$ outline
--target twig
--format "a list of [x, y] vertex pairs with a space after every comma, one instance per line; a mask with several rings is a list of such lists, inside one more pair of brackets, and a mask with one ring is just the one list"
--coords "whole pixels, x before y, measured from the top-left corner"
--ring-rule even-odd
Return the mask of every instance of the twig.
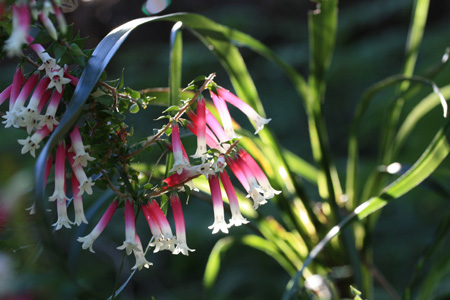
[[[215, 73], [211, 73], [206, 79], [202, 86], [196, 92], [191, 100], [187, 102], [173, 118], [173, 120], [178, 120], [185, 112], [199, 95], [207, 88], [208, 84], [212, 81], [215, 76]], [[138, 154], [156, 141], [159, 137], [163, 135], [166, 130], [172, 125], [171, 119], [157, 134], [151, 137], [149, 137], [149, 140], [145, 143], [143, 147], [125, 156], [124, 158], [127, 159], [134, 156]]]
[[101, 173], [102, 171], [103, 177], [104, 175], [106, 179], [108, 183], [108, 184], [112, 191], [120, 197], [122, 198], [126, 198], [129, 196], [125, 194], [120, 192], [120, 191], [115, 188], [108, 175], [106, 174], [106, 170], [102, 170]]

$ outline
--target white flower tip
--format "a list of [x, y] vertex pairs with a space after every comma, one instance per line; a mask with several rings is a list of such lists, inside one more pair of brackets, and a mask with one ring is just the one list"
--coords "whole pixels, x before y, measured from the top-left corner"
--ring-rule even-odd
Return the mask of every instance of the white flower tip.
[[207, 228], [212, 229], [212, 234], [215, 234], [220, 231], [226, 234], [230, 233], [229, 232], [228, 230], [228, 226], [224, 221], [216, 222]]
[[254, 122], [257, 128], [256, 127], [255, 135], [259, 133], [259, 131], [263, 129], [265, 124], [268, 124], [271, 120], [271, 118], [267, 119], [263, 118], [259, 116], [256, 121], [255, 119]]

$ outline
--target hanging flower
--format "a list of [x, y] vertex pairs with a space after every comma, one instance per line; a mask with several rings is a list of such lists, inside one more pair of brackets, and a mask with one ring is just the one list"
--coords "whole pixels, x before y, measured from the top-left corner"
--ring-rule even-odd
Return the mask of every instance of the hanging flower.
[[173, 252], [175, 248], [175, 244], [176, 240], [172, 233], [170, 226], [166, 217], [159, 206], [155, 200], [145, 205], [141, 206], [143, 212], [146, 218], [153, 235], [152, 240], [153, 241], [150, 245], [155, 247], [154, 253], [158, 252], [162, 250], [168, 250]]
[[[25, 102], [31, 92], [35, 86], [38, 80], [39, 74], [32, 74], [28, 79], [18, 95], [14, 100], [13, 107], [5, 113], [7, 114], [2, 117], [6, 119], [3, 123], [5, 124], [5, 128], [8, 128], [12, 126], [19, 128], [23, 124], [23, 120], [20, 117], [20, 112], [21, 112]], [[12, 96], [11, 99], [12, 101]]]
[[235, 95], [229, 91], [221, 87], [216, 88], [219, 97], [223, 99], [227, 102], [238, 108], [240, 110], [255, 124], [256, 129], [255, 134], [256, 134], [262, 129], [263, 129], [265, 124], [269, 123], [272, 119], [267, 119], [262, 117], [249, 105]]
[[140, 271], [144, 267], [148, 269], [150, 265], [154, 265], [152, 263], [146, 260], [145, 255], [140, 238], [136, 233], [135, 235], [135, 243], [137, 246], [133, 249], [133, 253], [135, 256], [136, 262], [132, 269], [137, 269]]
[[250, 223], [247, 219], [242, 216], [239, 205], [239, 202], [237, 198], [236, 193], [229, 177], [226, 171], [223, 171], [219, 173], [220, 179], [223, 185], [227, 195], [229, 201], [231, 213], [232, 215], [231, 220], [230, 218], [228, 227], [235, 226], [241, 226], [239, 225]]
[[170, 197], [171, 204], [174, 217], [175, 224], [176, 230], [176, 237], [177, 245], [172, 254], [177, 254], [181, 253], [184, 255], [188, 256], [189, 252], [193, 252], [196, 250], [192, 249], [187, 246], [185, 224], [184, 217], [181, 204], [180, 199], [177, 193], [172, 193]]
[[38, 113], [38, 107], [43, 107], [47, 102], [51, 95], [51, 91], [46, 91], [46, 88], [50, 80], [48, 77], [43, 77], [40, 81], [36, 87], [27, 106], [22, 108], [18, 116], [22, 118], [22, 126], [27, 127], [27, 132], [29, 135], [37, 125], [37, 121], [40, 120], [40, 110]]
[[55, 68], [51, 69], [49, 73], [47, 75], [50, 77], [51, 81], [48, 86], [48, 90], [54, 87], [58, 92], [62, 93], [63, 87], [67, 83], [71, 82], [71, 79], [63, 77], [65, 72], [64, 68], [57, 66], [57, 68]]
[[209, 175], [208, 180], [210, 188], [213, 205], [214, 213], [214, 223], [207, 228], [212, 229], [213, 234], [218, 233], [216, 232], [221, 231], [224, 233], [228, 233], [228, 226], [226, 222], [225, 223], [223, 202], [221, 192], [219, 178], [215, 175]]
[[117, 201], [113, 201], [109, 206], [97, 225], [94, 228], [91, 232], [91, 233], [84, 237], [78, 237], [77, 241], [82, 243], [82, 247], [84, 250], [89, 248], [90, 252], [95, 253], [93, 249], [93, 244], [97, 238], [98, 238], [105, 228], [110, 221], [113, 215], [117, 208]]
[[191, 157], [196, 158], [201, 158], [203, 162], [211, 156], [207, 154], [206, 141], [206, 112], [205, 101], [203, 97], [199, 97], [197, 105], [197, 123], [196, 121], [197, 129], [197, 146], [196, 153]]
[[70, 229], [71, 227], [70, 225], [74, 223], [69, 220], [67, 213], [67, 207], [66, 200], [64, 197], [62, 200], [58, 199], [57, 204], [57, 217], [58, 215], [57, 221], [52, 225], [55, 226], [55, 230], [59, 230], [63, 227]]
[[45, 137], [49, 135], [51, 131], [49, 130], [47, 126], [43, 127], [37, 131], [31, 136], [29, 136], [25, 139], [19, 139], [18, 142], [19, 144], [23, 145], [21, 152], [21, 154], [26, 154], [24, 153], [30, 152], [31, 157], [35, 157], [35, 151], [40, 148], [40, 143]]
[[88, 221], [87, 221], [84, 213], [82, 197], [81, 198], [79, 186], [80, 185], [78, 180], [76, 176], [72, 176], [72, 181], [73, 199], [75, 215], [75, 219], [74, 223], [78, 225], [78, 227], [82, 223], [88, 224]]
[[27, 38], [30, 25], [30, 12], [27, 3], [20, 3], [19, 5], [15, 4], [12, 5], [13, 13], [13, 17], [12, 32], [9, 38], [5, 42], [4, 49], [9, 57], [22, 55], [22, 46], [27, 43]]
[[179, 133], [178, 124], [175, 122], [173, 122], [172, 129], [172, 143], [174, 159], [174, 164], [170, 172], [174, 172], [175, 171], [179, 174], [181, 174], [183, 170], [189, 167], [189, 161], [184, 157], [182, 147], [183, 147], [181, 141]]
[[125, 208], [124, 212], [125, 218], [125, 222], [126, 238], [122, 246], [117, 247], [117, 249], [122, 250], [126, 249], [125, 250], [127, 255], [130, 255], [133, 251], [133, 250], [137, 249], [137, 245], [135, 242], [136, 230], [135, 223], [134, 206], [133, 204], [129, 199], [125, 200]]
[[60, 123], [55, 119], [55, 115], [60, 102], [62, 97], [62, 93], [55, 91], [52, 96], [50, 100], [46, 110], [46, 114], [44, 116], [40, 116], [40, 120], [38, 124], [38, 128], [47, 127], [48, 127], [50, 131], [53, 131], [54, 126], [58, 125]]
[[281, 191], [275, 190], [270, 184], [266, 176], [258, 164], [254, 159], [246, 150], [242, 149], [241, 148], [238, 152], [239, 157], [247, 164], [252, 172], [255, 176], [257, 180], [260, 185], [265, 198], [269, 199], [281, 193]]
[[92, 178], [88, 178], [80, 164], [75, 164], [74, 155], [75, 154], [71, 151], [67, 151], [67, 156], [70, 166], [71, 164], [72, 169], [80, 184], [79, 186], [79, 190], [78, 195], [80, 196], [85, 192], [90, 195], [93, 193], [92, 186], [94, 186], [94, 183], [92, 182]]
[[222, 98], [217, 96], [216, 94], [211, 91], [211, 96], [215, 106], [220, 116], [225, 133], [228, 139], [228, 140], [232, 140], [236, 138], [240, 138], [236, 134], [233, 128], [230, 114], [225, 102]]
[[65, 189], [65, 183], [66, 179], [65, 174], [65, 160], [66, 154], [64, 142], [60, 142], [57, 147], [55, 162], [55, 190], [52, 196], [49, 197], [49, 201], [53, 201], [57, 200], [59, 201], [68, 200], [70, 199], [66, 196]]
[[89, 148], [88, 146], [84, 146], [80, 132], [77, 125], [76, 124], [73, 130], [70, 134], [70, 136], [72, 143], [71, 152], [72, 150], [75, 154], [74, 159], [74, 165], [81, 164], [81, 166], [86, 167], [88, 162], [88, 161], [92, 161], [96, 159], [92, 157], [85, 150]]

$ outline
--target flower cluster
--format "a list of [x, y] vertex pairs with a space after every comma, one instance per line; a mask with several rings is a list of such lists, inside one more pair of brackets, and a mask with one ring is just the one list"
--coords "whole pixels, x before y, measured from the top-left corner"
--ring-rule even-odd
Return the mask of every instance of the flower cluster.
[[[89, 152], [77, 125], [58, 144], [56, 150], [48, 156], [43, 176], [45, 186], [54, 165], [54, 189], [48, 200], [56, 203], [57, 215], [55, 230], [88, 223], [84, 214], [82, 195], [93, 193], [94, 180], [86, 174], [100, 174], [97, 186], [108, 185], [117, 195], [97, 224], [87, 236], [77, 238], [83, 248], [94, 252], [93, 244], [103, 231], [117, 210], [124, 206], [125, 236], [123, 244], [117, 248], [129, 255], [134, 254], [136, 261], [134, 269], [148, 268], [151, 264], [145, 257], [146, 249], [152, 247], [154, 252], [167, 250], [174, 254], [187, 255], [194, 250], [188, 247], [183, 209], [179, 193], [189, 191], [198, 191], [193, 183], [195, 178], [204, 176], [209, 185], [214, 219], [210, 228], [213, 234], [220, 232], [227, 233], [232, 226], [238, 226], [250, 222], [242, 215], [236, 191], [228, 172], [233, 173], [253, 202], [254, 210], [280, 192], [273, 189], [262, 169], [249, 153], [239, 145], [239, 138], [234, 129], [234, 123], [227, 106], [232, 105], [244, 113], [253, 124], [257, 134], [270, 120], [261, 116], [249, 105], [232, 93], [211, 81], [215, 75], [211, 74], [200, 89], [193, 84], [189, 88], [197, 90], [191, 100], [183, 101], [175, 116], [164, 116], [171, 120], [144, 144], [128, 145], [126, 125], [122, 120], [127, 111], [132, 112], [132, 107], [139, 105], [144, 108], [148, 103], [146, 96], [123, 86], [121, 82], [111, 84], [100, 81], [96, 91], [90, 95], [89, 104], [84, 120], [88, 124], [81, 129], [90, 130], [88, 138], [92, 141], [92, 154], [99, 159], [95, 163], [90, 164], [94, 159]], [[30, 19], [38, 19], [52, 38], [58, 38], [55, 28], [48, 15], [53, 13], [63, 34], [67, 29], [59, 7], [53, 0], [18, 1], [12, 5], [13, 17], [12, 34], [3, 47], [8, 54], [21, 56], [24, 46], [33, 51], [22, 60], [34, 65], [35, 71], [25, 75], [21, 66], [17, 68], [11, 85], [0, 93], [0, 106], [9, 99], [9, 108], [2, 116], [5, 127], [23, 128], [30, 136], [17, 140], [22, 146], [21, 154], [30, 153], [34, 158], [41, 143], [56, 129], [71, 93], [68, 83], [77, 87], [79, 79], [73, 75], [82, 68], [89, 52], [76, 51], [79, 59], [62, 59], [64, 54], [56, 56], [55, 47], [62, 47], [62, 52], [73, 55], [72, 48], [77, 49], [82, 43], [76, 38], [68, 43], [64, 38], [46, 49], [29, 35]], [[174, 156], [168, 176], [160, 177], [161, 183], [142, 187], [137, 177], [127, 172], [135, 155], [157, 141], [168, 147]], [[141, 210], [153, 235], [145, 249], [137, 232], [135, 218]], [[182, 130], [189, 131], [197, 137], [196, 148], [192, 155], [188, 155], [180, 136]], [[173, 232], [167, 215], [162, 211], [163, 201], [158, 203], [156, 199], [166, 193], [170, 194], [170, 203], [175, 228]], [[145, 8], [153, 13], [168, 5], [168, 1], [147, 1]], [[222, 189], [229, 202], [231, 217], [226, 219]], [[67, 209], [69, 200], [74, 205], [74, 219], [69, 218]], [[115, 111], [102, 119], [97, 111]], [[209, 88], [211, 100], [206, 100], [201, 93]], [[126, 174], [113, 178], [113, 173], [120, 169]], [[100, 97], [107, 95], [113, 98], [109, 103]], [[171, 140], [162, 138], [165, 133]], [[34, 214], [34, 204], [29, 210]], [[68, 186], [72, 191], [66, 192]]]
[[39, 20], [51, 37], [56, 41], [58, 37], [58, 33], [53, 23], [50, 18], [50, 14], [54, 14], [58, 24], [59, 29], [62, 34], [65, 34], [67, 30], [66, 22], [60, 7], [56, 2], [57, 1], [44, 0], [39, 3], [35, 0], [29, 1], [19, 1], [11, 5], [13, 14], [12, 19], [12, 32], [8, 40], [6, 40], [4, 48], [9, 57], [22, 55], [22, 46], [29, 43], [28, 35], [30, 28], [31, 20]]
[[[171, 143], [169, 147], [174, 157], [174, 162], [171, 170], [172, 174], [163, 180], [166, 185], [159, 189], [163, 192], [170, 192], [170, 199], [176, 231], [174, 235], [166, 216], [150, 192], [148, 201], [134, 201], [130, 198], [126, 198], [124, 202], [125, 234], [124, 244], [117, 249], [125, 250], [128, 255], [134, 253], [136, 260], [135, 268], [141, 269], [152, 265], [145, 258], [142, 245], [135, 226], [135, 206], [141, 209], [147, 221], [151, 232], [153, 236], [149, 243], [149, 247], [154, 247], [154, 252], [168, 250], [175, 254], [181, 253], [187, 255], [193, 250], [188, 247], [186, 239], [186, 232], [182, 207], [178, 193], [185, 191], [187, 186], [192, 190], [197, 190], [191, 181], [200, 176], [205, 176], [209, 184], [213, 207], [214, 221], [210, 228], [213, 234], [219, 232], [228, 233], [230, 227], [245, 224], [249, 222], [241, 213], [239, 201], [234, 187], [226, 170], [227, 165], [240, 182], [253, 202], [255, 210], [280, 192], [272, 188], [266, 176], [258, 164], [246, 150], [237, 146], [238, 138], [232, 126], [232, 120], [227, 107], [227, 103], [234, 105], [242, 111], [255, 123], [256, 133], [271, 120], [262, 117], [254, 111], [251, 107], [236, 96], [223, 88], [214, 86], [211, 92], [212, 103], [208, 103], [217, 109], [221, 123], [207, 107], [204, 97], [198, 97], [196, 111], [188, 110], [187, 114], [190, 120], [185, 122], [187, 129], [197, 136], [197, 147], [195, 153], [189, 157], [180, 138], [180, 127], [177, 120], [171, 120]], [[77, 240], [82, 243], [82, 249], [88, 249], [93, 252], [93, 244], [107, 225], [118, 206], [118, 201], [114, 201], [91, 233]], [[222, 185], [228, 199], [231, 213], [231, 218], [226, 222], [222, 193]]]

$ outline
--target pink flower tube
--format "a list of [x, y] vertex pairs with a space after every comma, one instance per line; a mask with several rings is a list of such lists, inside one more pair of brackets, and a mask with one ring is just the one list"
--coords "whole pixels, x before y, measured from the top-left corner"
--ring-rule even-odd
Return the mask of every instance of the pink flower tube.
[[236, 193], [229, 177], [225, 170], [224, 172], [219, 173], [220, 175], [220, 179], [223, 185], [229, 200], [230, 208], [232, 216], [230, 220], [229, 221], [229, 226], [231, 227], [232, 225], [237, 226], [239, 226], [243, 224], [249, 223], [249, 221], [242, 216], [240, 209], [239, 202], [237, 198]]
[[85, 151], [88, 147], [84, 146], [80, 132], [77, 125], [76, 124], [74, 128], [70, 134], [70, 136], [72, 143], [71, 152], [72, 150], [75, 154], [74, 159], [74, 163], [72, 164], [76, 165], [80, 164], [81, 166], [86, 167], [88, 162], [88, 161], [92, 161], [96, 159], [92, 157]]
[[30, 134], [32, 130], [36, 127], [37, 120], [39, 120], [40, 116], [38, 112], [38, 108], [39, 106], [43, 107], [47, 102], [50, 97], [51, 93], [50, 91], [46, 91], [47, 86], [50, 80], [48, 77], [43, 77], [37, 85], [32, 95], [27, 107], [22, 107], [21, 111], [18, 115], [23, 118], [22, 126], [25, 126], [27, 129], [27, 133]]
[[179, 196], [175, 193], [172, 193], [170, 197], [171, 204], [174, 217], [175, 224], [176, 230], [176, 237], [177, 245], [172, 254], [177, 254], [181, 253], [184, 255], [188, 256], [190, 251], [192, 252], [196, 250], [190, 249], [187, 244], [186, 237], [185, 221]]
[[187, 161], [183, 155], [182, 146], [182, 145], [179, 133], [178, 124], [175, 122], [173, 122], [172, 129], [172, 144], [174, 159], [174, 164], [170, 172], [172, 172], [176, 171], [176, 173], [180, 174], [184, 171], [183, 170], [189, 167], [189, 161]]
[[146, 260], [144, 250], [142, 246], [141, 240], [137, 234], [135, 234], [135, 243], [137, 246], [134, 250], [133, 248], [133, 253], [135, 256], [136, 262], [134, 266], [132, 267], [133, 271], [135, 269], [142, 270], [145, 266], [148, 270], [149, 266], [153, 265], [152, 263]]
[[22, 46], [27, 43], [27, 38], [30, 25], [30, 12], [27, 3], [21, 3], [20, 5], [14, 4], [12, 5], [13, 11], [13, 17], [12, 32], [9, 38], [5, 42], [4, 49], [9, 57], [22, 55]]
[[203, 163], [210, 155], [205, 154], [207, 150], [206, 145], [206, 112], [205, 101], [203, 97], [199, 97], [198, 99], [197, 108], [197, 123], [196, 121], [197, 129], [197, 146], [196, 153], [191, 157], [196, 158], [201, 158]]
[[214, 234], [221, 230], [224, 233], [228, 233], [228, 226], [226, 222], [225, 222], [223, 202], [222, 197], [219, 179], [216, 175], [209, 175], [208, 178], [211, 194], [213, 204], [214, 216], [214, 223], [207, 228], [212, 229], [212, 234]]
[[256, 130], [255, 135], [262, 129], [263, 129], [265, 124], [269, 123], [271, 119], [266, 119], [262, 117], [249, 105], [235, 95], [229, 91], [221, 87], [217, 87], [217, 91], [220, 98], [224, 99], [227, 102], [238, 108], [240, 110], [255, 124]]
[[149, 205], [145, 204], [147, 205], [141, 205], [141, 208], [143, 212], [148, 224], [153, 236], [149, 246], [154, 247], [155, 247], [154, 252], [154, 253], [158, 252], [164, 248], [164, 242], [163, 244], [164, 238], [161, 229], [158, 224], [149, 207]]
[[80, 184], [79, 187], [79, 193], [76, 195], [80, 196], [85, 192], [90, 195], [93, 193], [92, 186], [95, 184], [92, 182], [92, 178], [88, 178], [80, 164], [75, 164], [74, 161], [74, 153], [70, 151], [67, 151], [67, 156], [69, 163], [70, 164], [75, 175]]
[[70, 200], [66, 195], [65, 190], [65, 183], [66, 179], [65, 172], [65, 147], [64, 143], [59, 143], [57, 147], [55, 162], [55, 190], [52, 196], [49, 197], [49, 201], [56, 201], [54, 200], [62, 201], [63, 199]]
[[282, 192], [277, 190], [276, 190], [271, 186], [269, 181], [268, 181], [267, 177], [258, 164], [254, 159], [246, 150], [242, 149], [241, 148], [238, 152], [239, 157], [247, 164], [252, 172], [255, 176], [263, 191], [264, 197], [267, 199], [273, 198], [275, 194], [279, 194]]
[[84, 212], [83, 203], [81, 195], [79, 195], [80, 191], [79, 186], [80, 185], [78, 180], [76, 176], [70, 176], [72, 177], [72, 181], [73, 199], [75, 215], [75, 219], [74, 223], [78, 225], [78, 227], [82, 223], [88, 224], [88, 222], [86, 219]]
[[5, 116], [2, 117], [6, 119], [4, 122], [6, 128], [13, 126], [18, 128], [23, 125], [23, 121], [20, 116], [20, 112], [21, 112], [25, 102], [31, 92], [35, 86], [38, 80], [39, 74], [33, 74], [26, 82], [20, 93], [15, 100], [12, 110], [6, 112]]
[[94, 242], [99, 236], [103, 231], [107, 225], [110, 221], [117, 207], [117, 201], [113, 201], [109, 206], [99, 222], [94, 228], [91, 232], [91, 233], [84, 237], [79, 237], [76, 241], [83, 243], [82, 246], [83, 249], [89, 249], [92, 253], [96, 253], [95, 252], [92, 247]]
[[134, 206], [132, 202], [128, 199], [126, 200], [125, 201], [125, 208], [124, 212], [125, 218], [125, 232], [126, 237], [124, 242], [122, 246], [117, 247], [117, 249], [122, 250], [126, 249], [125, 250], [127, 255], [130, 255], [133, 251], [133, 250], [137, 249], [137, 245], [135, 242], [136, 230], [135, 223]]
[[40, 117], [40, 120], [38, 126], [39, 128], [47, 126], [52, 132], [55, 126], [59, 124], [59, 122], [55, 119], [55, 115], [60, 102], [62, 97], [62, 93], [55, 91], [52, 96], [46, 110], [46, 114], [45, 115]]
[[228, 138], [228, 140], [232, 140], [236, 138], [239, 138], [234, 131], [230, 114], [225, 102], [222, 98], [217, 96], [216, 94], [211, 91], [211, 96], [215, 106], [220, 116], [224, 130]]

